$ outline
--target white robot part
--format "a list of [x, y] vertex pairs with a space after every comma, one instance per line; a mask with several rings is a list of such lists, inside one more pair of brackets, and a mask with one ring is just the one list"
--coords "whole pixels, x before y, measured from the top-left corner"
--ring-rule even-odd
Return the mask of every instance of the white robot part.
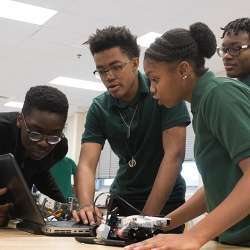
[[169, 225], [170, 223], [170, 218], [162, 217], [145, 216], [139, 215], [134, 215], [130, 216], [121, 218], [121, 227], [131, 226], [134, 227], [139, 226], [137, 227], [152, 228], [157, 228], [165, 231]]
[[99, 240], [107, 239], [110, 231], [110, 226], [106, 224], [100, 224], [100, 225], [96, 230], [96, 238]]

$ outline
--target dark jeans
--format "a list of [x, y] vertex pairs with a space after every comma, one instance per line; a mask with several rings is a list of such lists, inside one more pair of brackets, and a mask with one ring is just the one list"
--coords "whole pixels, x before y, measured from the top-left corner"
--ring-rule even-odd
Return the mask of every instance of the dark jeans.
[[[117, 207], [118, 209], [117, 213], [121, 216], [127, 216], [139, 214], [143, 210], [146, 200], [144, 199], [137, 199], [134, 197], [125, 197], [120, 197], [123, 199], [137, 209], [137, 210], [134, 209], [127, 204], [125, 202], [118, 198], [114, 196], [113, 198], [111, 197], [110, 201], [108, 206], [110, 211]], [[182, 201], [171, 202], [167, 202], [163, 208], [159, 216], [164, 216], [168, 214], [180, 206], [186, 201], [184, 200], [180, 200]], [[184, 231], [185, 225], [184, 225], [179, 226], [179, 227], [169, 231], [166, 233], [173, 233], [178, 234], [183, 232]]]

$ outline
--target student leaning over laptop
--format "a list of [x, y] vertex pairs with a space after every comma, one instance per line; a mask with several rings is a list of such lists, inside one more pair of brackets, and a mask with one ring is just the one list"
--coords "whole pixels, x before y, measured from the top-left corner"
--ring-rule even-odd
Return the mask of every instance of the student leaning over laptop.
[[[185, 189], [185, 183], [180, 173], [185, 149], [186, 126], [191, 122], [185, 104], [181, 103], [174, 108], [168, 109], [159, 105], [150, 94], [148, 78], [138, 70], [140, 50], [135, 37], [126, 27], [109, 26], [103, 29], [98, 29], [95, 34], [90, 36], [88, 42], [96, 67], [94, 74], [100, 77], [107, 91], [95, 98], [87, 114], [84, 133], [82, 137], [82, 144], [77, 175], [77, 188], [78, 198], [81, 205], [79, 216], [75, 213], [77, 219], [81, 219], [86, 223], [92, 224], [100, 215], [98, 208], [93, 208], [94, 187], [96, 168], [104, 143], [108, 141], [113, 151], [119, 157], [119, 167], [115, 178], [110, 190], [114, 197], [111, 207], [117, 207], [119, 215], [126, 216], [137, 213], [141, 210], [148, 215], [155, 215], [168, 213], [184, 203]], [[120, 199], [123, 198], [138, 210], [131, 209]], [[180, 226], [175, 232], [182, 232], [184, 227]]]
[[[68, 148], [68, 143], [62, 132], [64, 128], [68, 112], [68, 101], [65, 95], [55, 87], [45, 86], [32, 87], [26, 94], [24, 104], [21, 113], [11, 112], [0, 113], [0, 154], [12, 153], [14, 156], [27, 183], [30, 188], [34, 184], [40, 191], [53, 199], [61, 202], [65, 201], [64, 197], [57, 187], [55, 182], [49, 171], [53, 164], [60, 160], [66, 155]], [[8, 192], [6, 189], [0, 189], [0, 210], [1, 220], [7, 222], [3, 219], [7, 214], [6, 203]]]

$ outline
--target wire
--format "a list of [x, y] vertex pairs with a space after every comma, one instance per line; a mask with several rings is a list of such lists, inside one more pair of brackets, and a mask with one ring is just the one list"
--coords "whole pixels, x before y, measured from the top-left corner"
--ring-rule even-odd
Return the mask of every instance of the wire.
[[[107, 207], [106, 222], [108, 221], [108, 216], [113, 213], [116, 212], [117, 208], [116, 206], [111, 212], [110, 209], [112, 205], [113, 199], [116, 198], [120, 200], [129, 207], [136, 211], [139, 215], [146, 216], [142, 213], [144, 212], [140, 210], [135, 207], [123, 198], [117, 194], [113, 193], [113, 194], [108, 193], [110, 192], [103, 192], [99, 194], [98, 194], [94, 200], [93, 206], [94, 214], [94, 215], [100, 219], [103, 219], [103, 217], [97, 215], [95, 208], [96, 208], [96, 203], [99, 198], [105, 194], [109, 194], [105, 202], [105, 206]], [[156, 217], [165, 217], [162, 215], [156, 215]]]
[[[125, 204], [139, 213], [139, 215], [143, 216], [147, 216], [143, 213], [144, 212], [138, 209], [128, 202], [123, 198], [117, 194], [112, 194], [109, 196], [114, 196], [114, 197], [119, 199], [125, 203]], [[165, 217], [165, 215], [157, 214], [159, 215], [154, 215], [154, 217]]]
[[[104, 219], [102, 217], [98, 216], [95, 209], [97, 200], [103, 195], [105, 194], [109, 194], [109, 192], [103, 192], [99, 194], [98, 194], [94, 200], [93, 206], [94, 214], [94, 215], [100, 219]], [[107, 202], [107, 199], [106, 200]]]
[[116, 194], [112, 194], [109, 196], [114, 196], [114, 198], [117, 198], [123, 202], [125, 203], [123, 204], [125, 204], [129, 207], [136, 211], [137, 212], [141, 215], [143, 215], [143, 212], [138, 209], [128, 202], [123, 198], [120, 196]]
[[105, 206], [107, 207], [106, 222], [108, 221], [108, 215], [114, 213], [117, 209], [117, 207], [110, 211], [110, 207], [112, 206], [113, 199], [115, 198], [122, 201], [126, 205], [134, 210], [140, 214], [138, 215], [143, 215], [143, 212], [139, 210], [123, 198], [117, 194], [111, 194], [108, 193], [110, 192], [103, 192], [99, 194], [98, 194], [94, 201], [93, 206], [95, 216], [96, 216], [101, 219], [103, 219], [102, 217], [98, 216], [95, 209], [97, 200], [103, 195], [106, 194], [110, 194], [108, 195], [108, 196], [105, 202]]

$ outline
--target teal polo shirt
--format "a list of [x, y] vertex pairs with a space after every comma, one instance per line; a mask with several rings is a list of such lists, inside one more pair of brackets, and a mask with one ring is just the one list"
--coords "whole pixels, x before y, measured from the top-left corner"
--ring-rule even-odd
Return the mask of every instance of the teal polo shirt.
[[[190, 122], [188, 111], [184, 103], [181, 103], [176, 107], [169, 109], [158, 105], [156, 100], [150, 94], [148, 77], [138, 72], [139, 83], [139, 87], [135, 98], [130, 105], [112, 97], [107, 91], [95, 98], [87, 113], [84, 133], [82, 137], [82, 143], [89, 142], [94, 142], [103, 145], [107, 139], [113, 151], [119, 158], [119, 167], [115, 178], [111, 188], [111, 192], [128, 197], [128, 196], [137, 197], [134, 199], [142, 199], [146, 200], [151, 190], [161, 162], [164, 155], [162, 140], [162, 132], [166, 129], [178, 126], [187, 126]], [[181, 176], [179, 175], [169, 201], [184, 201], [185, 189], [185, 183]], [[127, 139], [127, 129], [120, 115], [120, 112], [129, 125], [133, 115], [134, 115], [133, 121], [131, 125], [131, 134], [129, 139]], [[137, 165], [133, 168], [128, 167], [128, 162], [132, 156], [136, 159]], [[134, 114], [137, 105], [137, 112]]]
[[51, 173], [55, 180], [58, 187], [63, 194], [66, 199], [74, 196], [72, 188], [71, 179], [71, 177], [75, 175], [76, 173], [77, 167], [74, 161], [71, 159], [67, 157], [65, 157], [60, 161], [55, 164], [50, 170]]
[[248, 76], [242, 79], [239, 80], [244, 83], [249, 87], [250, 87], [250, 73]]
[[[221, 77], [215, 77], [212, 72], [206, 72], [199, 80], [194, 89], [192, 96], [191, 109], [193, 116], [193, 126], [195, 134], [195, 140], [194, 151], [196, 163], [202, 178], [205, 190], [208, 211], [211, 211], [219, 205], [230, 193], [242, 176], [242, 172], [238, 164], [242, 160], [250, 156], [250, 89], [240, 82], [229, 78]], [[230, 244], [250, 246], [250, 216], [247, 216], [241, 221], [220, 235], [219, 241]]]

